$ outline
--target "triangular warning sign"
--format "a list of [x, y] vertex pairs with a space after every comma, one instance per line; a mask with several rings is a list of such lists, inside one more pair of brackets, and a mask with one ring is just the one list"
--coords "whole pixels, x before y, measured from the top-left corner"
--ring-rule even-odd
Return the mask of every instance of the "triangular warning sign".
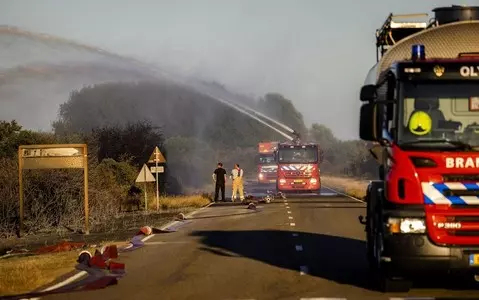
[[154, 177], [150, 171], [146, 164], [144, 164], [140, 172], [135, 181], [138, 183], [145, 182], [155, 182], [155, 178]]
[[156, 146], [153, 152], [148, 161], [148, 163], [166, 163], [166, 159], [165, 158], [158, 147], [159, 146]]

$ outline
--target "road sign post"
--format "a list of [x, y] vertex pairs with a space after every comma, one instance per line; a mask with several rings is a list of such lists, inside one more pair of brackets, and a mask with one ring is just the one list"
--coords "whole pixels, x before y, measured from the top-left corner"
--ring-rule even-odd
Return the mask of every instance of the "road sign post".
[[84, 199], [85, 221], [85, 234], [89, 235], [89, 216], [88, 181], [88, 156], [86, 144], [50, 144], [48, 145], [22, 145], [18, 147], [19, 179], [19, 236], [22, 236], [24, 221], [24, 202], [23, 179], [23, 170], [30, 169], [70, 169], [72, 168], [83, 169], [84, 175]]
[[149, 211], [148, 210], [147, 190], [147, 182], [153, 182], [156, 180], [155, 179], [149, 169], [145, 163], [142, 168], [135, 181], [138, 183], [144, 182], [144, 188], [145, 208], [145, 212]]
[[[156, 209], [158, 212], [159, 208], [159, 187], [158, 172], [155, 173], [156, 177]], [[157, 170], [158, 167], [158, 161], [159, 160], [155, 159], [155, 164]]]
[[152, 154], [149, 159], [148, 163], [155, 163], [155, 167], [156, 179], [156, 206], [157, 212], [159, 209], [159, 187], [158, 172], [159, 168], [158, 164], [161, 163], [165, 163], [166, 161], [165, 157], [163, 155], [160, 150], [158, 146], [156, 146]]

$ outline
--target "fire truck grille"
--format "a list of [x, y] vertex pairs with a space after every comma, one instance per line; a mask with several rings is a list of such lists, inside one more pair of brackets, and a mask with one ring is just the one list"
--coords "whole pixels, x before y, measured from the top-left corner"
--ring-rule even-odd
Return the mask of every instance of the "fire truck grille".
[[[451, 216], [447, 217], [447, 221], [443, 224], [455, 224], [455, 226], [449, 226], [447, 229], [447, 225], [442, 229], [446, 228], [447, 235], [451, 236], [460, 237], [479, 237], [479, 215], [464, 215], [460, 216]], [[457, 227], [460, 223], [461, 227]], [[451, 227], [456, 227], [452, 229]]]
[[443, 175], [443, 180], [446, 182], [479, 182], [479, 175], [475, 174], [463, 174], [465, 175], [457, 174], [447, 174]]
[[479, 236], [479, 231], [455, 231], [453, 232], [449, 232], [450, 235], [461, 237], [475, 237]]
[[457, 222], [478, 222], [479, 224], [479, 216], [455, 216], [454, 219]]

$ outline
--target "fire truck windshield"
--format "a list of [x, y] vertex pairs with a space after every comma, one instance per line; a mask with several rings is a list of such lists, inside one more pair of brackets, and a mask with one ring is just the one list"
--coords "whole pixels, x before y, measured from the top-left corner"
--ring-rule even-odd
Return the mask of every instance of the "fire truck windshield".
[[398, 115], [398, 145], [425, 148], [456, 149], [460, 148], [469, 149], [479, 147], [479, 84], [471, 82], [456, 82], [403, 82], [401, 86]]
[[275, 164], [274, 154], [261, 154], [259, 157], [259, 164], [264, 165], [268, 165]]
[[316, 163], [318, 160], [318, 149], [314, 147], [310, 147], [302, 148], [296, 147], [294, 148], [280, 148], [278, 152], [278, 157], [279, 163]]

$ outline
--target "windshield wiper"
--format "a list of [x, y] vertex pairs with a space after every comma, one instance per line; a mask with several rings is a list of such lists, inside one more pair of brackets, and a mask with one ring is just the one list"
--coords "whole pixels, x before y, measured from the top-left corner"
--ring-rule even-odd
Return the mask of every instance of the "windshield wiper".
[[412, 141], [404, 142], [399, 145], [404, 146], [419, 144], [424, 143], [448, 143], [457, 147], [460, 148], [467, 150], [473, 150], [473, 147], [469, 144], [459, 140], [441, 139], [429, 139], [425, 140], [416, 140]]

